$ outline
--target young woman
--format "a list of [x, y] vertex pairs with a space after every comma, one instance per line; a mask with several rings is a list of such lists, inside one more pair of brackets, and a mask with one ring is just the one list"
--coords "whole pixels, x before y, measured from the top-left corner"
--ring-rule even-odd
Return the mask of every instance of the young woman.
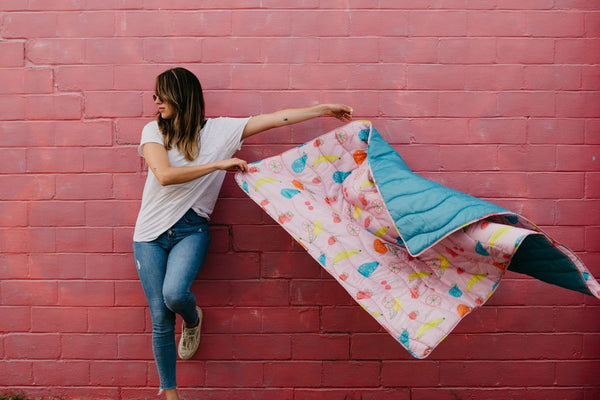
[[[190, 288], [205, 258], [209, 242], [209, 229], [208, 220], [216, 202], [226, 171], [237, 169], [248, 171], [247, 161], [231, 157], [240, 147], [243, 139], [272, 128], [293, 124], [321, 116], [331, 116], [343, 121], [351, 120], [352, 108], [341, 104], [323, 104], [305, 108], [289, 109], [247, 118], [222, 118], [206, 119], [201, 84], [195, 75], [183, 68], [173, 68], [157, 76], [153, 98], [158, 108], [156, 121], [149, 123], [143, 128], [139, 151], [150, 168], [143, 192], [142, 201], [134, 232], [134, 254], [137, 271], [151, 312], [153, 352], [160, 379], [160, 389], [165, 391], [167, 400], [179, 399], [176, 388], [176, 358], [189, 359], [194, 355], [199, 345], [202, 313]], [[183, 317], [182, 335], [176, 350], [175, 339], [175, 314], [179, 314]]]

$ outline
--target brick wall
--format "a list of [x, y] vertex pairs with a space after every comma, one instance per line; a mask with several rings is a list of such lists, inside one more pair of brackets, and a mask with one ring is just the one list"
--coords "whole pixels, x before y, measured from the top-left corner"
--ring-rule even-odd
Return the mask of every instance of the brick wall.
[[[132, 261], [131, 238], [146, 170], [135, 149], [143, 125], [153, 117], [153, 77], [174, 65], [187, 67], [199, 75], [206, 92], [208, 115], [246, 116], [286, 107], [333, 101], [352, 104], [356, 117], [370, 119], [416, 170], [435, 180], [520, 212], [577, 252], [598, 278], [600, 271], [600, 10], [598, 0], [101, 0], [0, 0], [0, 392], [20, 389], [30, 394], [95, 399], [152, 398], [159, 384], [151, 356], [149, 315]], [[413, 361], [306, 253], [238, 189], [228, 175], [213, 220], [210, 256], [193, 289], [206, 312], [205, 335], [197, 358], [179, 365], [179, 383], [189, 398], [295, 400], [600, 399], [600, 302], [511, 273], [484, 308], [468, 316], [427, 360]], [[336, 121], [321, 119], [266, 133], [249, 141], [239, 155], [251, 161], [283, 151], [337, 125]]]

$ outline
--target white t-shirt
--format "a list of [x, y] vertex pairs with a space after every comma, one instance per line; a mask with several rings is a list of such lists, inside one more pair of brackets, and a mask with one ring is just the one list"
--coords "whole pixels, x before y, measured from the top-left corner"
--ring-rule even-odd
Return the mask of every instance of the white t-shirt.
[[[142, 201], [135, 228], [133, 240], [139, 242], [152, 241], [162, 234], [174, 224], [191, 208], [203, 217], [209, 218], [213, 210], [225, 176], [226, 171], [216, 171], [204, 176], [185, 183], [162, 186], [158, 181], [153, 173], [149, 169], [142, 196]], [[175, 167], [199, 165], [230, 158], [241, 146], [241, 136], [246, 124], [250, 118], [221, 118], [208, 119], [199, 136], [200, 144], [200, 154], [195, 160], [189, 161], [179, 152], [175, 146], [167, 152], [170, 164]], [[147, 124], [143, 129], [138, 151], [143, 157], [142, 150], [144, 143], [158, 143], [164, 145], [164, 140], [156, 121]]]

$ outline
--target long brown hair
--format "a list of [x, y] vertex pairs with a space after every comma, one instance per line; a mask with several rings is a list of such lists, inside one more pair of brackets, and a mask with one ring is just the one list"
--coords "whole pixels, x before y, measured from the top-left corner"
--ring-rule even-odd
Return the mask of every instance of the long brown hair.
[[165, 147], [168, 151], [174, 146], [190, 161], [194, 160], [199, 154], [199, 144], [198, 135], [205, 122], [205, 105], [201, 85], [197, 77], [192, 72], [180, 67], [167, 70], [156, 77], [155, 93], [163, 100], [173, 106], [175, 112], [172, 118], [164, 120], [158, 112], [157, 117], [158, 126], [164, 138]]

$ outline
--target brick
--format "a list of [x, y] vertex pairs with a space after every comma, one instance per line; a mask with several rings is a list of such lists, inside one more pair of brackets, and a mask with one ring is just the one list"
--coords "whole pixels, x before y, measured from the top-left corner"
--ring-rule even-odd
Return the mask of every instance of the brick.
[[78, 254], [59, 254], [51, 253], [49, 254], [31, 254], [29, 257], [29, 275], [30, 279], [65, 279], [82, 278], [84, 275], [85, 264], [84, 263], [84, 255]]
[[584, 14], [579, 12], [565, 11], [557, 11], [553, 12], [543, 11], [531, 11], [526, 13], [528, 30], [529, 35], [536, 37], [579, 37], [583, 35], [584, 31]]
[[407, 78], [407, 89], [415, 90], [423, 90], [430, 89], [443, 90], [464, 89], [465, 83], [466, 69], [462, 66], [442, 64], [436, 65], [409, 65], [407, 68], [406, 80]]
[[84, 149], [84, 168], [85, 172], [97, 173], [108, 172], [139, 172], [140, 168], [140, 159], [136, 148], [132, 146], [127, 147]]
[[598, 249], [598, 245], [600, 242], [600, 227], [585, 227], [585, 245], [584, 249], [590, 251], [594, 251]]
[[73, 65], [69, 66], [60, 66], [56, 68], [55, 73], [56, 87], [62, 91], [102, 90], [114, 86], [114, 67], [103, 65]]
[[387, 387], [399, 387], [404, 386], [417, 387], [437, 385], [440, 379], [440, 369], [442, 364], [438, 362], [426, 361], [382, 361], [381, 381], [383, 385]]
[[19, 120], [25, 118], [26, 108], [26, 101], [25, 97], [19, 96], [20, 97], [4, 95], [0, 95], [0, 107], [4, 110], [3, 117], [4, 120]]
[[299, 333], [316, 332], [319, 328], [319, 310], [314, 307], [300, 307], [286, 308], [270, 307], [264, 309], [261, 318], [263, 332], [278, 333], [290, 333], [288, 332]]
[[109, 281], [58, 281], [58, 304], [68, 306], [80, 306], [85, 304], [87, 306], [99, 306], [110, 307], [114, 305], [114, 283]]
[[596, 12], [590, 12], [588, 13], [584, 13], [584, 22], [583, 26], [585, 27], [585, 32], [584, 37], [600, 37], [600, 15]]
[[90, 363], [90, 382], [92, 385], [107, 386], [143, 386], [146, 384], [147, 370], [147, 363], [141, 362], [133, 362], [129, 361], [125, 362], [113, 361], [99, 361]]
[[57, 283], [50, 281], [22, 281], [12, 280], [2, 282], [2, 288], [1, 297], [3, 305], [54, 305], [57, 301]]
[[83, 151], [78, 148], [34, 148], [27, 151], [27, 170], [30, 172], [39, 172], [43, 173], [54, 172], [78, 172], [83, 171]]
[[3, 20], [3, 26], [2, 33], [4, 37], [11, 38], [47, 37], [52, 37], [57, 35], [57, 14], [48, 12], [44, 13], [33, 13], [27, 12], [25, 13], [11, 13], [6, 15]]
[[25, 49], [25, 54], [27, 59], [35, 64], [79, 64], [84, 61], [85, 47], [85, 40], [73, 38], [41, 38], [28, 40]]
[[[482, 386], [495, 386], [500, 385], [530, 387], [552, 385], [554, 381], [554, 373], [555, 363], [544, 361], [537, 362], [527, 361], [523, 361], [518, 363], [510, 362], [448, 362], [440, 364], [440, 384], [447, 386], [463, 386], [475, 381]], [[535, 374], [530, 372], [535, 370]]]
[[114, 360], [117, 356], [117, 335], [112, 335], [103, 333], [97, 334], [65, 333], [61, 337], [62, 351], [61, 358], [70, 362], [70, 360]]
[[263, 252], [261, 259], [261, 274], [263, 278], [269, 278], [273, 279], [284, 278], [302, 278], [307, 279], [314, 278], [318, 278], [322, 276], [322, 268], [312, 257], [305, 252], [298, 253], [290, 252]]
[[115, 31], [115, 12], [82, 12], [80, 13], [56, 13], [56, 28], [57, 36], [62, 37], [101, 37], [112, 36]]
[[0, 363], [0, 384], [6, 387], [6, 386], [29, 385], [33, 385], [32, 363], [27, 361], [2, 360]]
[[434, 63], [438, 62], [438, 38], [407, 38], [397, 37], [391, 38], [381, 37], [377, 39], [379, 51], [379, 59], [383, 62], [396, 62], [419, 63]]
[[26, 333], [22, 334], [9, 334], [5, 339], [5, 346], [6, 356], [10, 359], [54, 359], [59, 357], [60, 353], [60, 338], [58, 334], [35, 334]]
[[527, 36], [528, 30], [527, 19], [523, 12], [501, 11], [495, 11], [482, 11], [474, 13], [469, 13], [467, 17], [467, 30], [469, 36], [498, 36], [502, 37], [511, 36]]
[[520, 65], [471, 65], [469, 66], [461, 66], [465, 71], [465, 83], [464, 88], [468, 90], [518, 90], [525, 87], [523, 75], [523, 67]]
[[27, 205], [26, 203], [10, 201], [11, 202], [7, 202], [1, 201], [0, 206], [4, 210], [4, 214], [2, 219], [0, 222], [0, 226], [7, 227], [23, 227], [27, 225]]
[[0, 236], [2, 239], [0, 242], [0, 251], [16, 253], [29, 252], [33, 253], [42, 252], [52, 252], [56, 250], [56, 233], [54, 228], [12, 228], [11, 230], [5, 229], [0, 230]]
[[112, 178], [110, 174], [79, 174], [75, 175], [67, 174], [61, 174], [56, 177], [56, 198], [62, 200], [75, 200], [98, 199], [108, 199], [113, 197]]
[[256, 62], [261, 61], [260, 52], [260, 47], [256, 45], [255, 39], [248, 38], [226, 37], [211, 37], [203, 39], [203, 46], [202, 50], [203, 58], [203, 62], [216, 62], [235, 63]]
[[87, 92], [85, 95], [85, 116], [89, 118], [110, 117], [133, 117], [142, 115], [142, 99], [138, 93], [128, 92]]
[[[117, 356], [119, 360], [153, 360], [152, 347], [152, 337], [148, 334], [122, 334], [117, 336], [118, 344], [118, 354]], [[203, 350], [205, 346], [200, 346], [199, 351]], [[202, 342], [205, 343], [203, 334]]]
[[583, 335], [583, 349], [582, 358], [593, 359], [593, 358], [597, 359], [600, 355], [600, 335], [595, 333], [587, 334]]
[[139, 280], [132, 281], [115, 281], [115, 306], [147, 306], [147, 302]]
[[292, 280], [290, 286], [290, 302], [294, 305], [354, 305], [354, 300], [337, 282], [332, 279], [324, 280]]
[[0, 172], [7, 174], [17, 174], [22, 173], [26, 171], [26, 149], [0, 149]]
[[0, 309], [0, 319], [2, 322], [1, 332], [5, 333], [12, 332], [19, 332], [28, 331], [31, 327], [31, 309], [28, 307], [1, 306]]
[[381, 331], [381, 327], [371, 316], [358, 306], [351, 307], [322, 307], [322, 313], [321, 322], [323, 331], [329, 333], [353, 333], [376, 332]]
[[246, 10], [232, 13], [231, 18], [231, 36], [250, 36], [254, 37], [267, 36], [289, 36], [292, 29], [292, 13], [285, 11], [274, 11], [254, 10]]
[[500, 115], [512, 117], [543, 117], [554, 116], [556, 111], [559, 107], [559, 101], [554, 98], [551, 93], [545, 92], [502, 92], [498, 94], [498, 111]]
[[385, 388], [373, 389], [337, 389], [333, 388], [311, 389], [303, 389], [299, 388], [294, 390], [294, 392], [298, 398], [305, 400], [329, 400], [333, 399], [356, 400], [410, 400], [411, 396], [411, 389], [400, 389], [396, 388], [392, 389]]
[[[237, 307], [233, 308], [215, 307], [207, 307], [204, 311], [204, 318], [212, 322], [204, 326], [204, 331], [208, 334], [245, 333], [255, 333], [262, 332], [264, 308], [251, 308]], [[198, 301], [200, 305], [205, 303]], [[194, 293], [199, 294], [195, 290]], [[282, 313], [279, 309], [276, 310]]]
[[380, 362], [361, 362], [323, 361], [323, 385], [336, 387], [375, 387], [380, 386], [380, 378], [379, 374], [380, 368]]
[[29, 256], [26, 254], [2, 254], [0, 257], [0, 275], [4, 279], [18, 279], [22, 278], [24, 279], [29, 276], [28, 259]]
[[44, 11], [57, 10], [79, 10], [84, 9], [85, 0], [57, 0], [50, 3], [46, 2], [43, 0], [32, 0], [28, 2], [27, 9], [30, 10]]
[[[387, 10], [361, 10], [359, 11], [353, 11], [349, 26], [351, 37], [370, 36], [374, 37], [383, 36], [406, 36], [409, 32], [410, 25], [412, 16], [403, 11]], [[360, 40], [373, 40], [365, 38]], [[365, 51], [377, 50], [376, 46], [374, 49]]]
[[316, 89], [320, 87], [330, 89], [343, 89], [347, 88], [351, 79], [350, 72], [350, 66], [345, 64], [340, 65], [336, 64], [314, 64], [312, 65], [292, 65], [290, 69], [290, 81], [289, 85], [290, 89]]
[[439, 154], [441, 162], [441, 168], [445, 170], [455, 170], [459, 171], [468, 170], [493, 170], [497, 168], [498, 164], [498, 148], [495, 146], [488, 146], [486, 145], [480, 146], [475, 145], [466, 147], [460, 146], [439, 146]]
[[569, 171], [596, 171], [600, 170], [600, 160], [598, 156], [598, 152], [600, 146], [589, 145], [579, 146], [569, 146], [565, 145], [563, 146], [557, 146], [557, 169]]
[[599, 92], [583, 92], [558, 92], [556, 95], [556, 115], [559, 117], [594, 117], [598, 115], [597, 111], [600, 106], [600, 96]]
[[32, 332], [50, 333], [61, 332], [79, 332], [83, 333], [87, 331], [88, 325], [88, 318], [87, 309], [83, 307], [31, 307], [31, 328]]
[[236, 335], [232, 341], [232, 357], [236, 360], [285, 360], [290, 359], [292, 352], [291, 337], [288, 335], [259, 334], [257, 335]]
[[500, 334], [468, 335], [468, 347], [477, 351], [470, 354], [469, 358], [473, 359], [488, 360], [507, 360], [511, 361], [537, 359], [566, 360], [580, 357], [582, 353], [582, 335], [578, 334], [537, 334]]
[[140, 141], [141, 135], [142, 130], [145, 125], [149, 121], [137, 118], [117, 118], [116, 121], [115, 131], [116, 135], [116, 144], [123, 145], [138, 145]]
[[557, 218], [556, 223], [560, 225], [600, 225], [600, 215], [596, 212], [600, 207], [600, 200], [596, 199], [592, 199], [590, 200], [559, 200], [557, 203]]
[[566, 361], [556, 364], [556, 377], [558, 385], [583, 385], [596, 386], [598, 383], [598, 370], [600, 370], [600, 361], [596, 360], [579, 360], [575, 361]]
[[552, 143], [561, 144], [583, 144], [585, 135], [585, 121], [578, 119], [562, 119], [554, 118], [552, 119], [529, 119], [527, 122], [527, 128], [528, 132], [527, 139], [529, 143], [538, 144]]
[[120, 253], [125, 253], [131, 251], [132, 247], [132, 239], [134, 231], [134, 227], [114, 227], [113, 230], [113, 247], [115, 252]]
[[288, 87], [289, 77], [289, 67], [286, 65], [248, 64], [250, 65], [234, 65], [232, 68], [232, 86], [239, 90], [250, 89], [256, 89], [269, 90], [284, 89]]
[[534, 145], [536, 146], [517, 146], [503, 145], [498, 148], [498, 167], [504, 171], [551, 171], [555, 169], [556, 165], [555, 153], [556, 149], [554, 146]]
[[314, 50], [321, 48], [321, 39], [309, 37], [284, 37], [280, 38], [274, 37], [260, 39], [260, 59], [267, 64], [278, 63], [301, 64], [309, 64], [317, 62], [320, 58], [319, 52]]
[[538, 66], [525, 66], [523, 70], [524, 74], [525, 88], [532, 90], [553, 90], [557, 89], [568, 90], [577, 90], [581, 87], [582, 73], [580, 66], [571, 66], [563, 65], [557, 66], [540, 65]]
[[82, 114], [82, 100], [80, 95], [64, 94], [51, 96], [41, 95], [28, 96], [25, 100], [25, 115], [27, 119], [79, 119]]
[[316, 387], [321, 386], [321, 378], [323, 366], [321, 362], [308, 362], [292, 361], [290, 362], [273, 362], [264, 364], [264, 381], [266, 386], [273, 387], [293, 387], [297, 386], [304, 387]]
[[261, 364], [250, 362], [244, 362], [240, 361], [232, 362], [222, 362], [212, 361], [206, 363], [206, 386], [247, 387], [258, 387], [263, 386], [263, 369]]
[[496, 329], [501, 332], [554, 332], [554, 313], [551, 308], [539, 307], [517, 308], [503, 307], [498, 309], [497, 314], [497, 321]]
[[585, 136], [585, 143], [594, 144], [600, 144], [600, 120], [591, 119], [586, 121]]
[[236, 225], [232, 227], [233, 243], [235, 251], [255, 251], [257, 250], [270, 251], [292, 250], [292, 238], [278, 226], [258, 225]]
[[439, 115], [446, 117], [465, 117], [469, 116], [482, 117], [490, 117], [497, 116], [499, 112], [498, 107], [498, 103], [500, 94], [489, 92], [443, 92], [439, 94]]
[[291, 36], [313, 36], [317, 37], [332, 36], [347, 36], [350, 32], [350, 13], [345, 11], [329, 10], [308, 11], [308, 10], [301, 13], [295, 14], [291, 22]]
[[[115, 64], [138, 63], [143, 61], [143, 43], [141, 39], [133, 38], [90, 38], [85, 41], [85, 62], [91, 64]], [[150, 27], [155, 30], [158, 25], [155, 25]]]
[[305, 335], [294, 335], [291, 342], [292, 356], [293, 360], [346, 360], [350, 358], [349, 350], [350, 346], [349, 336], [345, 335], [324, 335], [309, 334]]
[[52, 70], [47, 68], [24, 68], [20, 69], [3, 69], [0, 73], [0, 79], [7, 83], [0, 89], [0, 93], [5, 94], [24, 94], [51, 93], [53, 89], [53, 81]]
[[145, 307], [114, 307], [112, 308], [90, 308], [88, 312], [89, 318], [89, 331], [94, 332], [123, 333], [135, 333], [144, 332], [145, 328]]
[[596, 69], [589, 66], [581, 66], [581, 89], [586, 90], [598, 90], [600, 87], [600, 72]]
[[596, 307], [566, 307], [562, 308], [558, 308], [554, 310], [555, 326], [555, 330], [563, 332], [574, 332], [578, 333], [585, 332], [597, 332], [600, 325], [599, 321], [597, 318], [600, 313], [600, 308]]
[[157, 63], [166, 62], [174, 62], [178, 63], [189, 62], [199, 62], [203, 61], [202, 54], [203, 43], [201, 38], [162, 38], [144, 39], [143, 44], [144, 61]]
[[600, 41], [598, 38], [592, 38], [588, 39], [584, 38], [565, 38], [556, 40], [554, 58], [556, 63], [561, 64], [596, 64], [600, 59], [600, 55], [597, 51]]
[[44, 202], [38, 201], [29, 205], [29, 222], [30, 226], [79, 226], [85, 224], [84, 208], [84, 204], [79, 202], [48, 201]]
[[85, 361], [70, 361], [66, 362], [60, 361], [41, 361], [33, 364], [33, 374], [36, 385], [55, 386], [79, 386], [88, 385], [90, 377], [89, 368], [89, 363]]
[[25, 63], [25, 59], [24, 41], [0, 41], [0, 67], [23, 67]]
[[213, 253], [208, 255], [203, 266], [199, 277], [202, 279], [224, 279], [231, 280], [258, 279], [260, 276], [260, 256], [255, 253]]
[[[585, 246], [585, 227], [575, 226], [571, 227], [567, 226], [559, 227], [554, 227], [550, 226], [541, 228], [550, 236], [559, 243], [563, 243], [568, 246], [571, 250], [576, 252], [583, 251]], [[568, 295], [565, 301], [569, 298]]]
[[527, 135], [527, 120], [514, 118], [490, 118], [488, 119], [482, 118], [472, 120], [468, 121], [468, 140], [477, 143], [523, 143]]
[[112, 142], [112, 123], [107, 121], [15, 121], [13, 122], [3, 122], [2, 127], [3, 131], [6, 135], [3, 142], [3, 146], [28, 147], [74, 146], [99, 145], [97, 146], [110, 145]]
[[118, 201], [87, 201], [85, 204], [85, 225], [89, 227], [102, 226], [106, 227], [119, 226], [131, 226], [135, 224], [135, 220], [139, 209], [139, 201], [127, 201], [122, 200]]
[[72, 251], [75, 249], [80, 252], [111, 252], [113, 249], [113, 237], [111, 228], [94, 227], [90, 228], [62, 227], [57, 229], [56, 234], [56, 250], [60, 252]]
[[489, 400], [503, 400], [508, 398], [521, 399], [567, 400], [577, 400], [582, 398], [582, 390], [579, 388], [561, 388], [557, 387], [545, 388], [488, 388], [485, 387], [481, 388], [419, 388], [412, 391], [412, 396], [411, 400], [427, 400], [431, 399], [440, 400], [453, 400], [460, 396], [459, 398], [477, 399], [482, 398]]
[[403, 91], [394, 93], [386, 92], [380, 94], [380, 98], [379, 105], [381, 113], [387, 118], [400, 117], [427, 117], [440, 116], [439, 111], [439, 94], [434, 92], [424, 91]]
[[554, 40], [545, 38], [497, 38], [497, 62], [505, 64], [511, 63], [524, 64], [549, 64], [554, 62]]
[[462, 11], [455, 11], [419, 10], [417, 11], [412, 11], [408, 13], [408, 22], [409, 26], [408, 31], [408, 36], [423, 36], [427, 37], [434, 36], [466, 36], [467, 34], [470, 15]]

